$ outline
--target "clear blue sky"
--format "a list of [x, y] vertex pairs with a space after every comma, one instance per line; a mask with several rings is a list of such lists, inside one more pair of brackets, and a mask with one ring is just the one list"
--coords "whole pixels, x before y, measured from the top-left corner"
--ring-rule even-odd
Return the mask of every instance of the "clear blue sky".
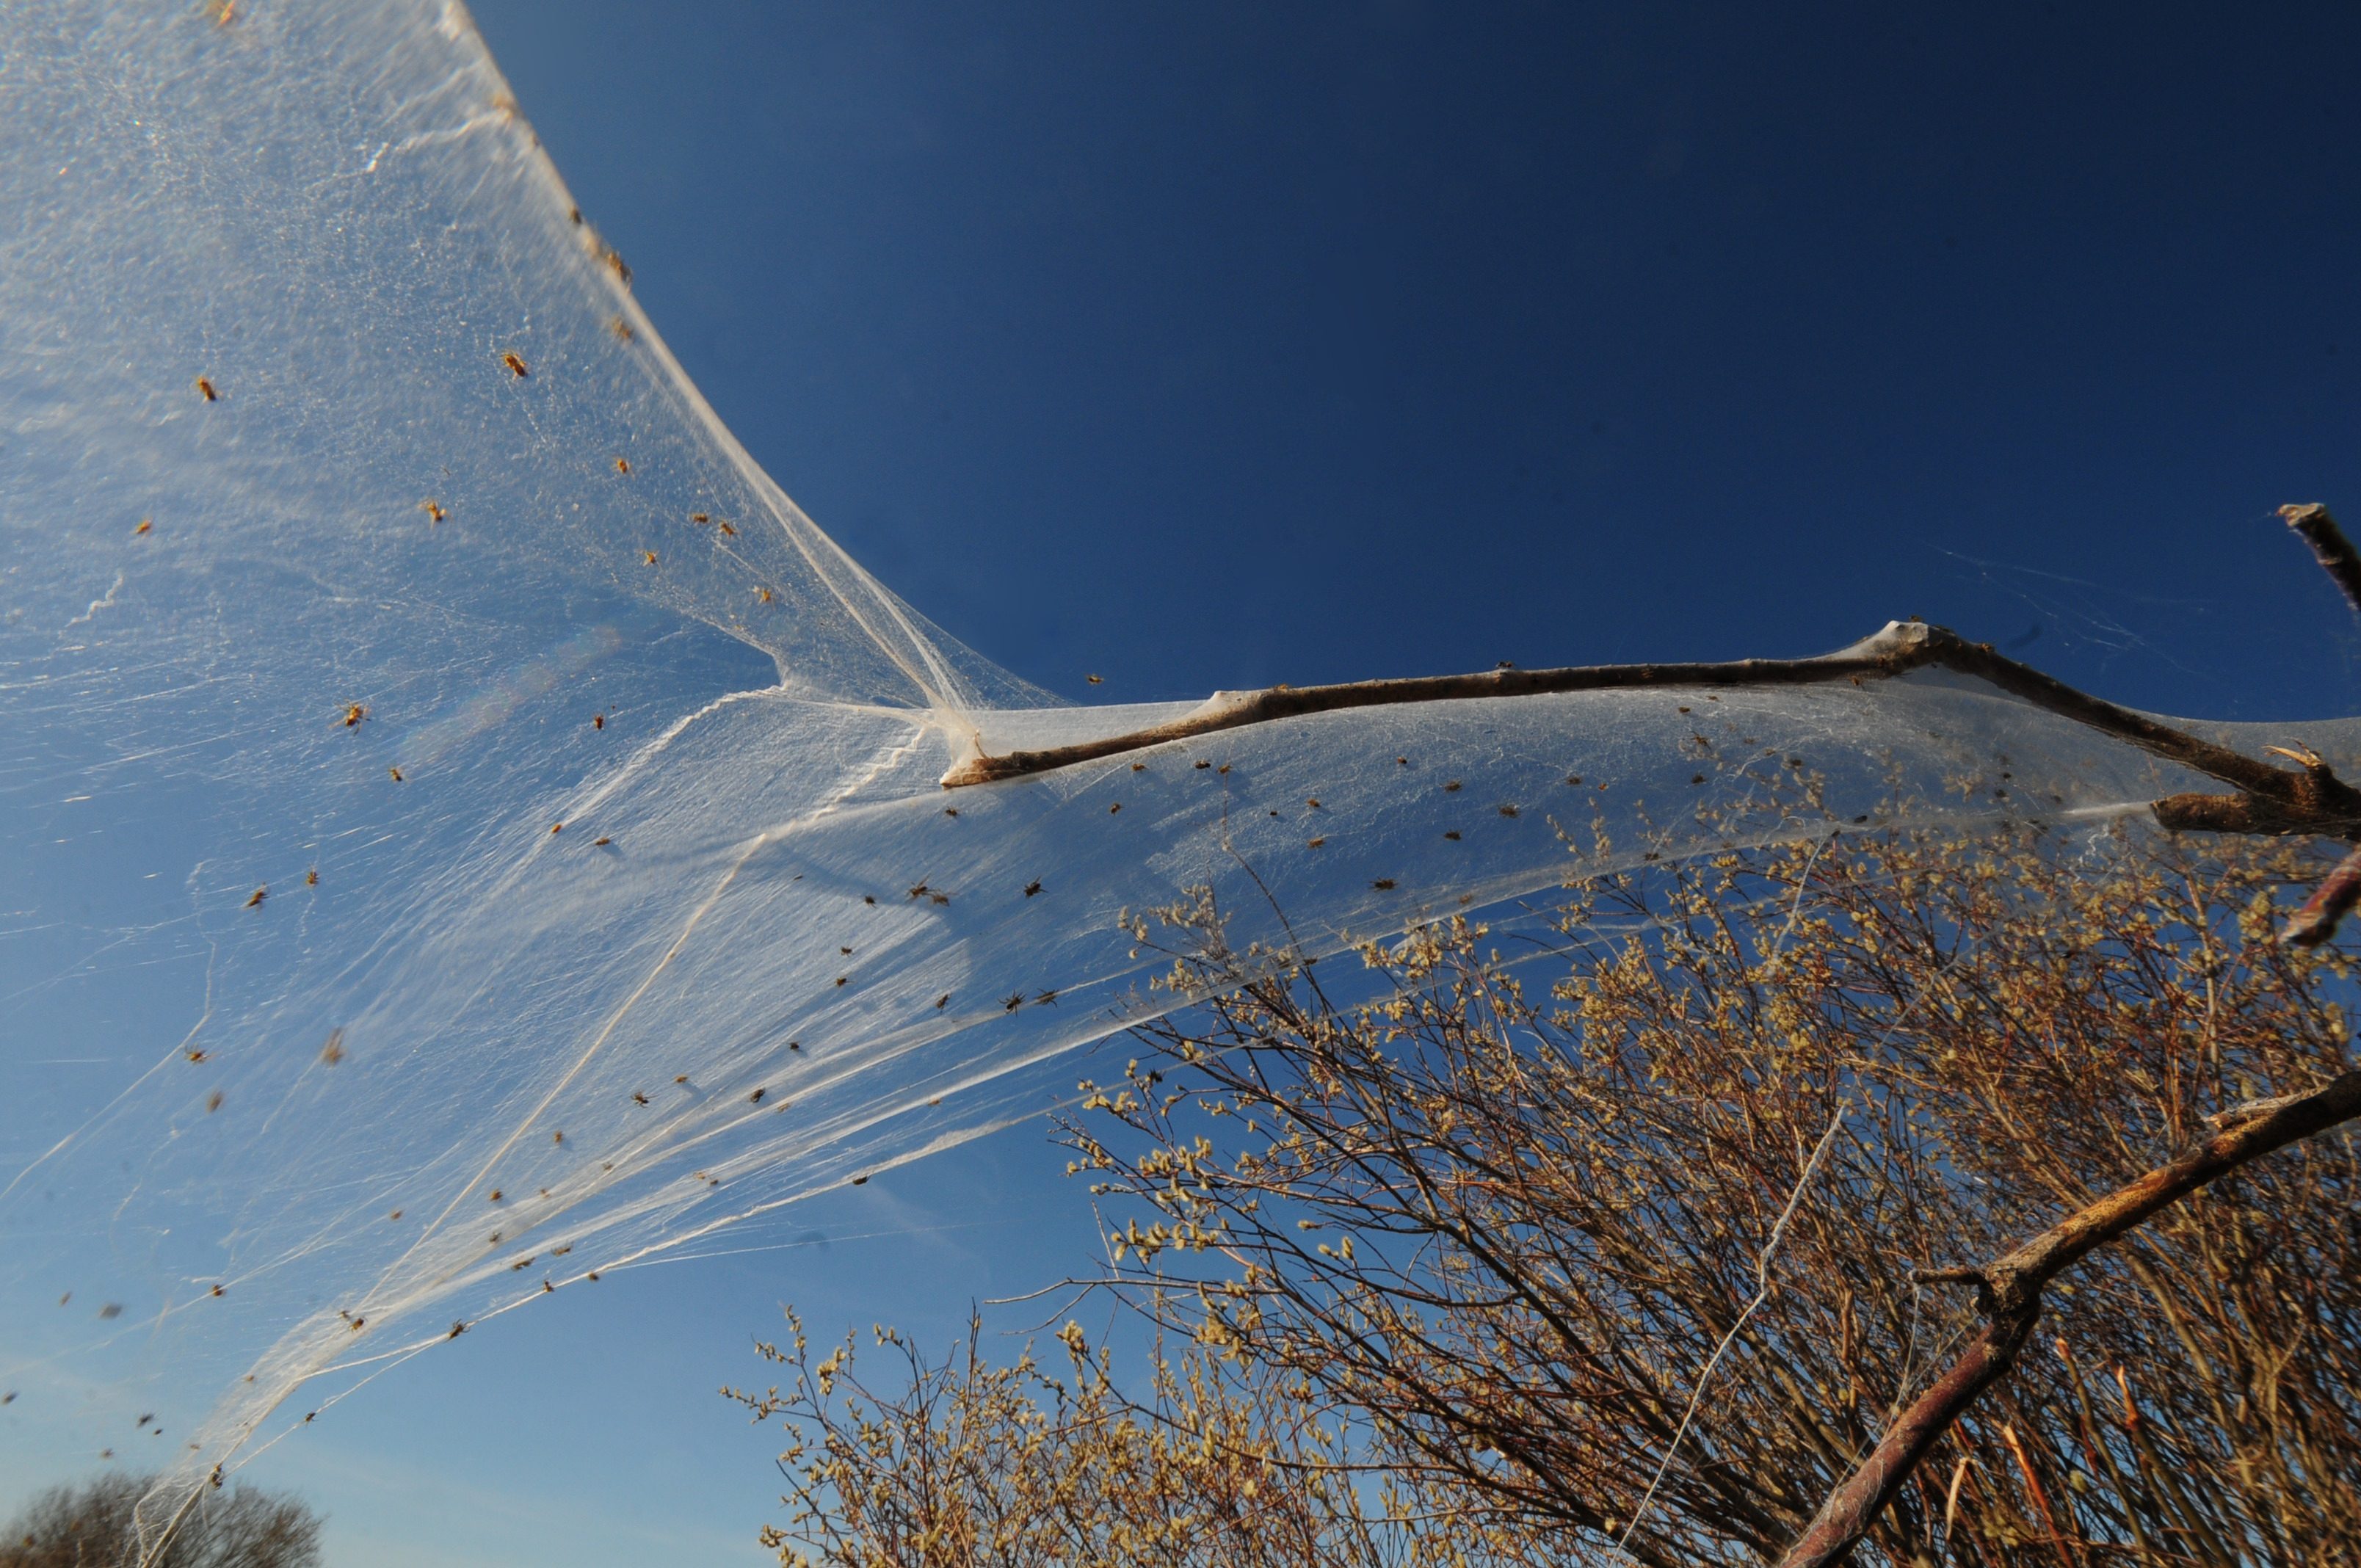
[[1053, 689], [1112, 698], [1453, 668], [1817, 651], [1910, 612], [2010, 642], [2122, 697], [2172, 709], [2260, 717], [2342, 702], [2347, 667], [2304, 657], [2345, 623], [2268, 515], [2284, 499], [2361, 500], [2361, 293], [2351, 286], [2361, 201], [2352, 101], [2361, 21], [2349, 8], [1980, 6], [1943, 15], [1876, 6], [684, 6], [488, 0], [478, 18], [579, 202], [637, 269], [638, 293], [725, 420], [822, 525], [902, 593], [973, 646]]
[[[2171, 711], [2256, 718], [2349, 710], [2361, 640], [2270, 510], [2323, 499], [2361, 521], [2361, 188], [2360, 16], [2348, 10], [1986, 5], [1935, 16], [1881, 7], [940, 6], [476, 0], [478, 20], [581, 206], [633, 266], [637, 295], [726, 422], [820, 524], [906, 598], [982, 652], [1052, 689], [1114, 701], [1193, 696], [1225, 687], [1490, 666], [1814, 652], [1912, 612], [1949, 622], [2121, 699]], [[711, 1389], [758, 1374], [745, 1345], [792, 1296], [820, 1334], [884, 1319], [944, 1337], [976, 1297], [1025, 1289], [1082, 1262], [1091, 1216], [1029, 1129], [824, 1200], [755, 1243], [830, 1242], [624, 1273], [393, 1375], [257, 1468], [328, 1508], [336, 1563], [757, 1563], [775, 1442], [736, 1423]]]

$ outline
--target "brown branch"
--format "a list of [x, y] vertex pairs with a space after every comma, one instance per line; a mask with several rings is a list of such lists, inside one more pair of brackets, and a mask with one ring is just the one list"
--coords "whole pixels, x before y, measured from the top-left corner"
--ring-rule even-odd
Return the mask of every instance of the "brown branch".
[[1845, 649], [1812, 658], [1582, 666], [1539, 670], [1506, 668], [1475, 674], [1366, 681], [1301, 687], [1283, 685], [1251, 692], [1219, 694], [1198, 709], [1171, 721], [1125, 734], [1051, 749], [972, 757], [945, 775], [942, 787], [954, 788], [1023, 776], [1232, 729], [1328, 711], [1411, 703], [1653, 687], [1805, 685], [1890, 674], [1927, 663], [1922, 647], [1932, 629], [1918, 623], [1890, 623], [1884, 630]]
[[961, 787], [1023, 776], [1233, 729], [1327, 711], [1411, 703], [1594, 691], [1676, 687], [1802, 685], [1892, 676], [1936, 665], [1977, 677], [2024, 701], [2236, 786], [2240, 796], [2174, 796], [2172, 802], [2240, 801], [2253, 821], [2272, 825], [2241, 831], [2361, 833], [2361, 795], [2320, 766], [2284, 770], [2091, 696], [1941, 627], [1897, 621], [1845, 649], [1813, 658], [1586, 666], [1533, 671], [1505, 669], [1468, 674], [1371, 681], [1235, 694], [1159, 726], [1058, 748], [972, 757], [943, 776], [943, 788]]
[[2038, 1319], [2044, 1288], [2056, 1276], [2187, 1195], [2258, 1158], [2361, 1115], [2361, 1070], [2348, 1070], [2315, 1091], [2236, 1107], [2211, 1118], [2220, 1130], [2168, 1163], [2095, 1202], [1980, 1270], [1928, 1269], [1918, 1275], [1922, 1282], [1973, 1277], [1986, 1324], [1962, 1355], [1891, 1427], [1871, 1454], [1832, 1494], [1806, 1530], [1780, 1561], [1779, 1568], [1816, 1568], [1841, 1562], [1861, 1541], [1933, 1445], [2015, 1359]]
[[2284, 505], [2279, 513], [2312, 550], [2318, 563], [2338, 586], [2356, 610], [2361, 612], [2361, 555], [2334, 521], [2323, 504]]
[[2014, 1457], [2048, 1535], [2050, 1542], [2065, 1568], [2079, 1568], [2078, 1561], [2068, 1546], [2048, 1497], [2036, 1470], [2011, 1422], [2002, 1421], [2000, 1431], [2004, 1443]]
[[2361, 848], [2350, 852], [2280, 929], [2279, 940], [2303, 947], [2318, 947], [2333, 937], [2341, 920], [2361, 898]]

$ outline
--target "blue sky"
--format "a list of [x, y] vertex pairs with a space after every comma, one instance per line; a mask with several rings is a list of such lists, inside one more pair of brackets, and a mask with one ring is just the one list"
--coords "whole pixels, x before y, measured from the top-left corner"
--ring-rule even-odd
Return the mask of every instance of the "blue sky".
[[[637, 295], [725, 422], [821, 525], [906, 598], [977, 650], [1055, 691], [1113, 701], [1201, 696], [1216, 688], [1484, 667], [1820, 652], [1907, 613], [1943, 620], [2118, 699], [2180, 713], [2260, 718], [2348, 711], [2361, 640], [2271, 509], [2322, 499], [2361, 520], [2361, 298], [2351, 283], [2361, 223], [2361, 137], [2343, 105], [2361, 43], [2352, 13], [1992, 5], [1939, 16], [1877, 7], [920, 7], [476, 0], [477, 19], [583, 209], [632, 264]], [[820, 1337], [882, 1319], [945, 1341], [974, 1298], [1023, 1291], [1086, 1262], [1092, 1216], [1038, 1129], [1025, 1129], [815, 1202], [740, 1254], [624, 1272], [390, 1376], [257, 1467], [330, 1510], [335, 1563], [759, 1563], [774, 1440], [745, 1430], [712, 1389], [760, 1375], [747, 1346], [793, 1298]]]
[[1814, 652], [1912, 612], [2005, 642], [2130, 701], [2253, 718], [2340, 703], [2348, 669], [2303, 656], [2346, 625], [2269, 518], [2279, 501], [2354, 496], [2358, 320], [2349, 266], [2361, 203], [2353, 133], [2336, 114], [2361, 38], [2351, 13], [1997, 5], [1939, 16], [1872, 7], [919, 7], [489, 3], [478, 18], [583, 207], [637, 269], [639, 295], [727, 422], [825, 529], [954, 634], [1051, 689], [1110, 698], [1193, 696], [1217, 687], [1487, 666]]

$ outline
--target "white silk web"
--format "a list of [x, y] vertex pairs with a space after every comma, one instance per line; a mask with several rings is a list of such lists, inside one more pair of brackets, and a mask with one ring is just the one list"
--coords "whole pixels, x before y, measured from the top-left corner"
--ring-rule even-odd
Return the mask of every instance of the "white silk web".
[[[57, 1435], [115, 1421], [123, 1387], [195, 1442], [177, 1451], [184, 1478], [225, 1469], [373, 1372], [585, 1277], [1039, 1110], [1073, 1074], [1045, 1063], [1166, 1005], [1117, 918], [1211, 884], [1233, 912], [1235, 937], [1323, 951], [1652, 855], [1809, 830], [1773, 799], [1791, 758], [1825, 780], [1824, 821], [2109, 817], [2200, 781], [1967, 680], [1931, 675], [1858, 685], [1583, 694], [1405, 705], [1265, 723], [970, 790], [938, 784], [964, 758], [1127, 731], [1185, 709], [1066, 707], [954, 643], [856, 566], [747, 458], [686, 380], [522, 122], [464, 10], [423, 0], [137, 8], [28, 0], [1, 22], [0, 514], [0, 1376]], [[2361, 751], [2343, 726], [2302, 729], [2324, 753]]]

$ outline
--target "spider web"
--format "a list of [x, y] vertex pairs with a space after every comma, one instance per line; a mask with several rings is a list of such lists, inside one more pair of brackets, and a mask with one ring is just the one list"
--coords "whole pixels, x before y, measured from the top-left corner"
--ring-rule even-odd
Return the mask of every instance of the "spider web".
[[[578, 1282], [1040, 1111], [1073, 1076], [1056, 1058], [1187, 998], [1160, 991], [1120, 918], [1210, 886], [1231, 912], [1233, 941], [1319, 953], [1650, 858], [1894, 819], [1971, 823], [2026, 813], [2094, 828], [2197, 780], [1970, 682], [1934, 674], [1859, 686], [1602, 693], [1368, 708], [1257, 726], [972, 790], [938, 784], [964, 757], [1130, 731], [1189, 707], [1069, 707], [955, 643], [856, 565], [746, 456], [685, 378], [537, 144], [463, 9], [416, 0], [135, 9], [33, 0], [0, 22], [0, 203], [20, 216], [0, 247], [0, 1372], [35, 1442], [98, 1446], [135, 1400], [175, 1431], [180, 1497], [380, 1371]], [[2235, 736], [2246, 747], [2301, 735], [2334, 758], [2361, 751], [2340, 724]]]

